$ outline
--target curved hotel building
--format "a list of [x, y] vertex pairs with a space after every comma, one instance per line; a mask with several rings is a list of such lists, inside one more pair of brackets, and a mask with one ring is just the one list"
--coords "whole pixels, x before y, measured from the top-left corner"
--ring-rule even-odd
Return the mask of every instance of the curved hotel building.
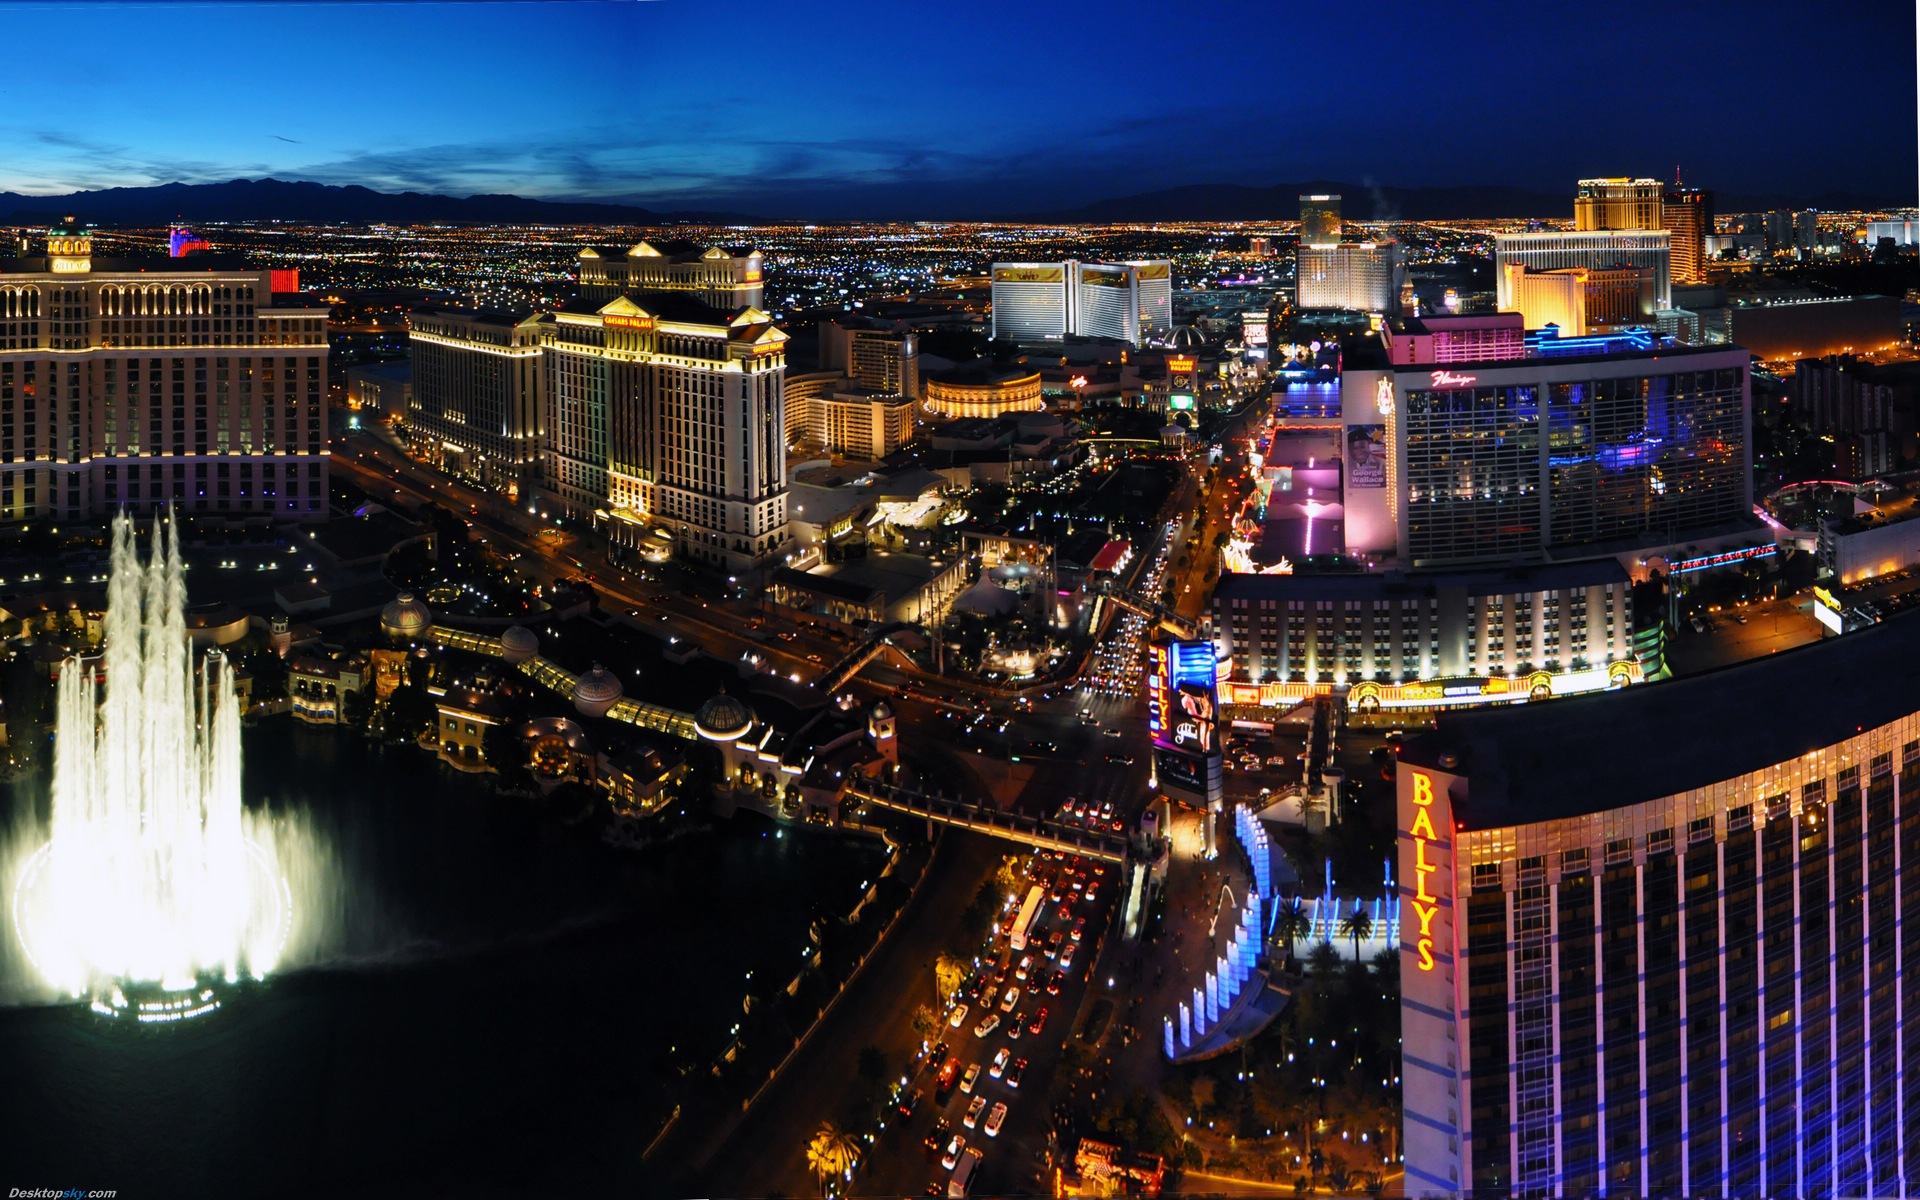
[[1700, 676], [1594, 697], [1442, 715], [1437, 729], [1405, 746], [1397, 773], [1407, 1195], [1672, 1197], [1910, 1196], [1920, 1184], [1920, 1023], [1906, 1019], [1907, 997], [1920, 998], [1908, 960], [1920, 955], [1920, 615], [1903, 615], [1853, 635]]

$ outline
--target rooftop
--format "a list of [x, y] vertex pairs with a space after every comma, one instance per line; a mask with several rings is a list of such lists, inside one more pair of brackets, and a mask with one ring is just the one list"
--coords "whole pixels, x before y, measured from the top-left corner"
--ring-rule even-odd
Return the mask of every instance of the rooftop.
[[1407, 743], [1401, 762], [1438, 769], [1441, 754], [1458, 756], [1457, 772], [1469, 778], [1467, 800], [1455, 804], [1455, 816], [1463, 828], [1495, 828], [1591, 814], [1701, 788], [1786, 762], [1920, 710], [1920, 610], [1911, 610], [1866, 629], [1704, 674], [1536, 704], [1440, 714], [1437, 729]]

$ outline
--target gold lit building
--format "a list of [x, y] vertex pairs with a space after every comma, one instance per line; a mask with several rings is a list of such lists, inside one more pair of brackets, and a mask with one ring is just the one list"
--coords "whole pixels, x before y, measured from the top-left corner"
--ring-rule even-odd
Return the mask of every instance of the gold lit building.
[[1022, 366], [1008, 369], [986, 370], [968, 368], [929, 375], [924, 382], [924, 410], [930, 415], [952, 419], [971, 417], [995, 417], [1012, 413], [1044, 411], [1040, 372]]
[[1644, 178], [1611, 177], [1579, 180], [1576, 194], [1575, 213], [1575, 231], [1626, 230], [1656, 230], [1664, 228], [1662, 186], [1657, 180]]
[[0, 260], [0, 520], [100, 517], [123, 508], [147, 512], [170, 505], [185, 513], [247, 513], [317, 521], [325, 517], [328, 473], [326, 420], [327, 308], [299, 292], [297, 271], [249, 270], [237, 261], [207, 254], [129, 259], [93, 258], [91, 234], [70, 218], [45, 236], [45, 255]]

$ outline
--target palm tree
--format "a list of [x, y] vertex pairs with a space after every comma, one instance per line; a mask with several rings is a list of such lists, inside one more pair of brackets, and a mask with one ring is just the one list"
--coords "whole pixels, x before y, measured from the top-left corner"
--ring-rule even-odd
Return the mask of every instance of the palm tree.
[[968, 964], [951, 955], [941, 954], [935, 959], [934, 968], [938, 1003], [944, 1006], [952, 995], [957, 991], [966, 976]]
[[1373, 931], [1373, 920], [1370, 914], [1360, 902], [1356, 902], [1355, 909], [1342, 918], [1339, 924], [1340, 935], [1349, 937], [1353, 940], [1355, 960], [1359, 960], [1359, 942], [1363, 939], [1370, 938]]
[[1274, 934], [1286, 943], [1288, 958], [1292, 957], [1294, 944], [1311, 933], [1312, 922], [1302, 900], [1297, 897], [1282, 906], [1275, 917]]
[[843, 1180], [859, 1156], [859, 1147], [853, 1136], [831, 1121], [824, 1121], [810, 1140], [807, 1150], [808, 1164], [819, 1176], [822, 1195], [828, 1194], [830, 1180]]

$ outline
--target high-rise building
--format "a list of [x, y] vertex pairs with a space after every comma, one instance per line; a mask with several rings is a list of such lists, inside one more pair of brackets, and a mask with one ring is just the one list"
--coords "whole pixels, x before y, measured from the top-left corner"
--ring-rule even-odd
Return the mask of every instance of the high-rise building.
[[818, 325], [821, 370], [840, 373], [861, 387], [879, 392], [895, 393], [915, 400], [919, 395], [918, 337], [914, 332], [891, 328], [852, 317], [821, 319]]
[[1299, 196], [1301, 229], [1300, 242], [1301, 247], [1335, 245], [1343, 240], [1341, 196], [1332, 194], [1308, 194]]
[[328, 487], [326, 306], [298, 291], [297, 271], [251, 270], [215, 255], [122, 259], [93, 258], [90, 233], [70, 219], [45, 235], [45, 255], [0, 260], [0, 521], [102, 517], [123, 508], [148, 512], [171, 505], [183, 513], [255, 514], [314, 521], [325, 519]]
[[681, 291], [620, 296], [593, 312], [557, 312], [541, 318], [546, 490], [567, 512], [600, 520], [614, 542], [633, 545], [651, 529], [666, 529], [682, 555], [729, 570], [745, 570], [770, 562], [788, 540], [784, 397], [785, 335], [758, 309], [720, 310]]
[[1582, 267], [1537, 271], [1520, 264], [1507, 264], [1502, 268], [1504, 289], [1510, 299], [1511, 310], [1521, 314], [1527, 329], [1542, 329], [1551, 324], [1558, 326], [1563, 336], [1582, 336], [1597, 330], [1652, 323], [1655, 317], [1652, 272], [1646, 268], [1626, 266], [1610, 268]]
[[1706, 238], [1715, 232], [1714, 221], [1713, 193], [1708, 190], [1676, 186], [1665, 190], [1662, 201], [1662, 225], [1670, 233], [1671, 272], [1674, 283], [1693, 284], [1705, 282]]
[[655, 242], [642, 241], [624, 250], [590, 247], [579, 252], [579, 299], [584, 308], [595, 309], [624, 293], [655, 292], [684, 292], [715, 308], [729, 311], [762, 306], [764, 257], [758, 249], [711, 247], [685, 240], [666, 240]]
[[1069, 336], [1113, 338], [1137, 345], [1165, 336], [1172, 328], [1172, 269], [1168, 260], [1145, 260], [1106, 264], [1069, 260], [1057, 263], [994, 263], [992, 269], [993, 339], [1028, 344], [1058, 342]]
[[540, 322], [532, 311], [516, 313], [480, 310], [422, 309], [409, 314], [409, 349], [414, 378], [402, 424], [413, 453], [458, 476], [515, 495], [536, 481], [541, 459]]
[[1377, 345], [1364, 339], [1344, 347], [1341, 392], [1344, 445], [1361, 445], [1364, 463], [1350, 463], [1342, 481], [1343, 532], [1350, 555], [1393, 554], [1404, 569], [1557, 561], [1651, 551], [1677, 544], [1750, 536], [1758, 527], [1751, 515], [1748, 351], [1732, 347], [1660, 347], [1616, 353], [1581, 353], [1450, 364], [1447, 369], [1392, 363]]
[[[1538, 670], [1559, 677], [1631, 658], [1631, 582], [1626, 570], [1610, 558], [1582, 562], [1474, 572], [1355, 572], [1223, 575], [1212, 600], [1216, 641], [1233, 683], [1405, 684], [1429, 679], [1522, 678]], [[1587, 681], [1591, 687], [1609, 686], [1604, 668]], [[1256, 694], [1233, 702], [1258, 703], [1267, 698]], [[1548, 687], [1575, 683], [1556, 677]], [[1348, 697], [1355, 706], [1366, 697]]]
[[1920, 841], [1920, 615], [1901, 613], [1870, 627], [1724, 669], [1606, 695], [1451, 714], [1400, 750], [1396, 772], [1405, 1167], [1409, 1194], [1436, 1196], [1902, 1196], [1920, 1190], [1920, 1107], [1913, 1098], [1920, 1056], [1906, 1001], [1920, 1005]]
[[1296, 265], [1296, 302], [1299, 309], [1341, 309], [1379, 313], [1390, 312], [1399, 290], [1402, 269], [1398, 243], [1391, 241], [1380, 243], [1342, 243], [1330, 245], [1301, 245]]
[[1819, 214], [1817, 210], [1802, 210], [1794, 213], [1794, 240], [1796, 248], [1800, 250], [1803, 258], [1812, 254], [1819, 246], [1819, 229], [1818, 220]]
[[1505, 268], [1509, 265], [1524, 265], [1534, 272], [1578, 267], [1603, 268], [1626, 266], [1648, 268], [1653, 274], [1655, 310], [1671, 308], [1671, 236], [1663, 229], [1630, 231], [1545, 232], [1495, 235], [1495, 270], [1497, 307], [1503, 311], [1513, 308]]
[[1794, 246], [1794, 230], [1793, 213], [1789, 210], [1770, 210], [1765, 215], [1765, 232], [1768, 252], [1774, 254], [1782, 254], [1790, 252]]
[[839, 371], [824, 371], [806, 375], [788, 375], [785, 380], [785, 419], [788, 442], [857, 460], [880, 461], [910, 444], [916, 436], [915, 401], [895, 391], [876, 390], [855, 384]]
[[1249, 252], [1256, 257], [1264, 257], [1272, 254], [1270, 237], [1257, 236], [1250, 238]]
[[1609, 230], [1658, 230], [1664, 228], [1662, 186], [1657, 180], [1645, 178], [1611, 177], [1578, 180], [1575, 205], [1575, 230], [1583, 232]]

